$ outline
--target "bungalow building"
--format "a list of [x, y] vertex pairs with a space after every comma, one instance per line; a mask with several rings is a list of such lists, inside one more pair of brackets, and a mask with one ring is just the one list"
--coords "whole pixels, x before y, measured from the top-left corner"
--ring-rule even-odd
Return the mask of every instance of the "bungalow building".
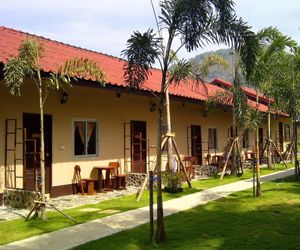
[[[120, 161], [123, 173], [145, 175], [155, 159], [156, 149], [156, 142], [158, 95], [160, 89], [161, 71], [156, 69], [152, 69], [152, 74], [140, 90], [129, 88], [124, 82], [122, 69], [124, 61], [118, 58], [105, 54], [73, 46], [41, 37], [37, 37], [44, 48], [44, 56], [41, 63], [43, 72], [46, 74], [55, 70], [68, 59], [76, 57], [88, 58], [94, 60], [105, 71], [107, 85], [103, 86], [89, 78], [79, 80], [70, 88], [60, 91], [51, 91], [46, 101], [45, 106], [46, 191], [52, 197], [74, 193], [74, 167], [77, 163], [81, 167], [83, 177], [97, 177], [93, 166], [106, 165], [111, 161]], [[38, 93], [32, 79], [26, 79], [21, 91], [22, 95], [18, 97], [10, 95], [3, 79], [3, 68], [8, 59], [17, 55], [20, 44], [27, 37], [33, 35], [1, 26], [0, 31], [0, 201], [6, 188], [34, 190], [39, 178], [39, 157], [40, 137]], [[213, 154], [222, 152], [232, 129], [232, 112], [230, 106], [220, 106], [211, 114], [206, 115], [204, 111], [204, 104], [208, 97], [216, 91], [230, 87], [231, 83], [216, 78], [215, 81], [197, 86], [190, 86], [183, 84], [170, 87], [171, 111], [173, 130], [176, 134], [176, 141], [182, 155], [195, 156], [197, 165], [207, 164], [205, 160], [207, 153]], [[290, 140], [290, 119], [282, 115], [272, 115], [272, 136], [276, 143], [284, 150], [284, 143]], [[240, 143], [242, 148], [252, 150], [254, 143], [254, 135], [250, 133], [244, 135]], [[267, 99], [261, 95], [259, 108], [261, 112], [267, 112]], [[252, 89], [244, 87], [244, 90], [250, 101], [253, 105], [255, 93]], [[260, 129], [260, 144], [267, 135], [266, 121]]]

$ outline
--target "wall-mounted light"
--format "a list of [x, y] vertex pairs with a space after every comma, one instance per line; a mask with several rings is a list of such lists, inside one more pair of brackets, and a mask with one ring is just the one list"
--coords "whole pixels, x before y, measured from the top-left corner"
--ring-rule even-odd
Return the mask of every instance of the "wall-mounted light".
[[59, 103], [64, 104], [68, 101], [68, 93], [64, 92], [61, 94], [60, 101], [61, 102]]
[[155, 112], [156, 108], [157, 107], [155, 103], [151, 102], [150, 105], [150, 112]]

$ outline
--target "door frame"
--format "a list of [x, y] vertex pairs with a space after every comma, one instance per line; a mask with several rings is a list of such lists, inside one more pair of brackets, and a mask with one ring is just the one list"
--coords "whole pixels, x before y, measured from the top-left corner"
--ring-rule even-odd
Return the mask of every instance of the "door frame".
[[[146, 121], [132, 120], [130, 122], [130, 141], [131, 159], [131, 172], [134, 173], [147, 173], [147, 159], [148, 155], [147, 154], [147, 126]], [[141, 129], [145, 131], [143, 132], [142, 130], [142, 140], [144, 140], [144, 142], [142, 142], [142, 153], [141, 151], [142, 157], [142, 163], [140, 163], [140, 164], [144, 165], [140, 167], [141, 169], [141, 171], [139, 172], [135, 171], [134, 163], [133, 146], [133, 134], [134, 124], [138, 124], [142, 126], [143, 128]]]
[[[195, 158], [195, 163], [201, 165], [202, 165], [203, 161], [202, 142], [202, 132], [201, 125], [197, 125], [193, 124], [194, 125], [190, 125], [191, 137], [191, 156]], [[200, 138], [200, 155], [199, 153], [200, 159], [196, 156], [198, 154], [195, 154], [195, 149], [196, 145], [193, 143], [195, 143], [194, 136], [199, 136]], [[199, 128], [200, 134], [196, 135], [194, 135], [193, 130], [194, 132], [193, 128]]]
[[279, 132], [278, 130], [279, 134], [279, 139], [278, 137], [279, 141], [279, 149], [282, 153], [283, 152], [284, 136], [284, 131], [283, 122], [279, 122]]
[[[47, 160], [49, 163], [49, 171], [47, 175], [46, 166], [46, 160], [45, 163], [45, 184], [49, 183], [46, 186], [46, 193], [47, 193], [51, 194], [52, 186], [52, 173], [53, 153], [53, 148], [52, 150], [53, 142], [53, 122], [52, 115], [48, 114], [44, 114], [44, 132], [45, 140], [48, 135], [49, 141], [49, 155]], [[38, 113], [30, 113], [24, 112], [23, 115], [23, 127], [25, 130], [25, 119], [31, 119], [29, 118], [37, 119], [40, 125], [40, 114]], [[25, 172], [26, 170], [24, 164], [23, 165], [23, 187], [25, 187]], [[25, 153], [23, 149], [23, 157], [25, 161]], [[49, 130], [48, 133], [45, 133], [47, 128], [47, 125]], [[46, 156], [46, 150], [45, 152], [45, 158]], [[48, 125], [45, 124], [48, 122]], [[25, 141], [22, 143], [26, 143]]]

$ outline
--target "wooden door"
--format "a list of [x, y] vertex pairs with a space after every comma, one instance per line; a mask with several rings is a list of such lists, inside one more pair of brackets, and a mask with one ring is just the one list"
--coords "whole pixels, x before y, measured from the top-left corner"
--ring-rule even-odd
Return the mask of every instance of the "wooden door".
[[281, 122], [279, 122], [279, 149], [282, 153], [283, 151], [283, 144], [284, 140], [283, 135], [283, 123]]
[[[24, 149], [24, 189], [33, 190], [40, 190], [40, 178], [41, 174], [40, 169], [40, 114], [23, 113], [23, 126], [26, 131], [26, 135]], [[51, 189], [51, 176], [52, 154], [52, 115], [44, 115], [45, 155], [45, 175], [46, 193], [50, 193]]]
[[146, 122], [144, 121], [132, 121], [130, 122], [131, 126], [131, 172], [136, 173], [146, 173], [147, 169], [146, 168], [147, 150], [146, 129]]
[[195, 158], [195, 164], [200, 165], [202, 164], [202, 145], [201, 130], [201, 126], [199, 125], [191, 125], [191, 156]]

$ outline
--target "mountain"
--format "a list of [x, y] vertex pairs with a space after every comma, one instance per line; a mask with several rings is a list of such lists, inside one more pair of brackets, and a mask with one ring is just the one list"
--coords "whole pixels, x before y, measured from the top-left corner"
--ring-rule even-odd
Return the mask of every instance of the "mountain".
[[235, 57], [234, 59], [233, 51], [230, 49], [218, 49], [220, 50], [202, 53], [189, 60], [192, 64], [197, 65], [202, 63], [202, 62], [205, 58], [206, 57], [211, 54], [216, 54], [225, 58], [229, 66], [226, 70], [220, 66], [212, 66], [210, 69], [208, 76], [204, 78], [204, 80], [209, 81], [211, 81], [216, 78], [220, 78], [230, 82], [232, 82], [234, 78], [234, 63]]

